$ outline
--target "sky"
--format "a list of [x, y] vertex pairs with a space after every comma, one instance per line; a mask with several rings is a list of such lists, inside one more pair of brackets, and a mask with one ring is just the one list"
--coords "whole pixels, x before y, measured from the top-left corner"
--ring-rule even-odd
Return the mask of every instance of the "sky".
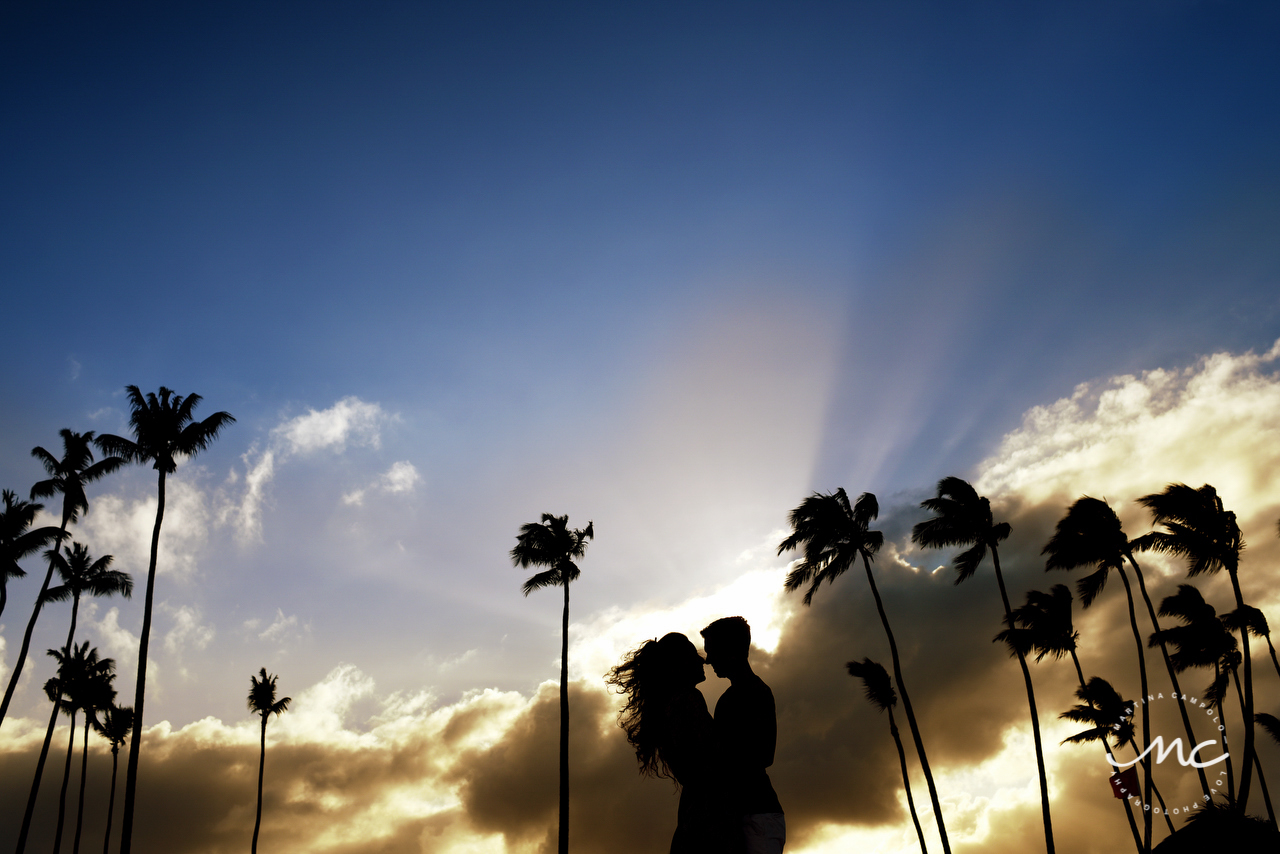
[[[88, 6], [54, 2], [0, 8], [0, 247], [8, 368], [0, 374], [0, 484], [24, 496], [43, 474], [30, 449], [60, 450], [59, 429], [127, 434], [126, 385], [202, 395], [197, 417], [228, 411], [237, 421], [170, 479], [156, 587], [138, 816], [146, 850], [214, 853], [241, 848], [252, 831], [258, 723], [244, 708], [249, 676], [265, 666], [294, 704], [269, 726], [263, 845], [294, 852], [537, 852], [554, 843], [560, 600], [552, 590], [524, 596], [508, 555], [520, 526], [550, 512], [596, 531], [572, 590], [570, 646], [575, 851], [664, 851], [676, 818], [671, 784], [638, 777], [602, 675], [641, 640], [741, 613], [755, 628], [755, 664], [777, 695], [782, 736], [772, 776], [788, 818], [789, 852], [914, 850], [888, 727], [843, 670], [848, 659], [889, 655], [862, 578], [842, 578], [805, 607], [782, 591], [788, 512], [813, 491], [875, 492], [887, 543], [875, 564], [957, 851], [1023, 852], [1043, 845], [1024, 694], [1016, 665], [993, 643], [1001, 612], [990, 568], [956, 587], [944, 553], [915, 550], [908, 536], [940, 477], [970, 479], [1014, 528], [1001, 557], [1013, 599], [1071, 577], [1044, 577], [1040, 551], [1067, 505], [1084, 493], [1109, 499], [1134, 537], [1151, 529], [1136, 499], [1171, 482], [1213, 483], [1245, 528], [1244, 595], [1278, 621], [1276, 519], [1280, 517], [1280, 102], [1280, 11], [1265, 3], [311, 3]], [[1060, 848], [1119, 853], [1130, 844], [1097, 750], [1062, 745], [1075, 677], [1064, 663], [1034, 664]], [[47, 717], [48, 649], [64, 643], [68, 606], [43, 611], [0, 743], [0, 845], [11, 844]], [[153, 472], [137, 466], [95, 484], [75, 538], [143, 582], [156, 501]], [[1124, 601], [1111, 588], [1078, 620], [1085, 668], [1138, 695]], [[143, 597], [83, 603], [78, 634], [117, 661], [120, 696], [132, 697]], [[7, 681], [42, 573], [29, 559], [0, 620], [0, 672]], [[110, 754], [91, 748], [88, 839], [102, 838]], [[1177, 562], [1150, 558], [1148, 583], [1157, 601], [1187, 579]], [[1255, 658], [1259, 708], [1280, 715], [1280, 673]], [[42, 788], [36, 833], [51, 836], [58, 774]], [[1221, 612], [1232, 603], [1224, 577], [1197, 581]], [[726, 683], [710, 674], [703, 688], [712, 705]]]

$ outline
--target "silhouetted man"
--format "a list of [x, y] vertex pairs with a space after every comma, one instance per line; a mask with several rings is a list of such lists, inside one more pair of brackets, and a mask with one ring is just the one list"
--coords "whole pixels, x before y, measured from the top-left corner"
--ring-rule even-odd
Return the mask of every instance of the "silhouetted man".
[[775, 704], [771, 690], [753, 671], [748, 661], [751, 628], [743, 617], [727, 617], [715, 621], [702, 630], [707, 661], [718, 676], [729, 679], [731, 684], [718, 701], [714, 712], [714, 730], [727, 762], [726, 777], [730, 801], [742, 815], [742, 826], [747, 854], [781, 854], [785, 841], [785, 822], [783, 812], [766, 770], [773, 763], [777, 736]]

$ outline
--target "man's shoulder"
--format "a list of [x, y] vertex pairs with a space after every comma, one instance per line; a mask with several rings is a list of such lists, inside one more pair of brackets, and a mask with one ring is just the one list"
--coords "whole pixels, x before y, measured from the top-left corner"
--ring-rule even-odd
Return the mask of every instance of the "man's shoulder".
[[763, 705], [774, 707], [774, 699], [772, 691], [766, 683], [758, 676], [753, 673], [748, 677], [735, 680], [724, 692], [717, 704], [717, 712], [723, 707], [757, 707]]

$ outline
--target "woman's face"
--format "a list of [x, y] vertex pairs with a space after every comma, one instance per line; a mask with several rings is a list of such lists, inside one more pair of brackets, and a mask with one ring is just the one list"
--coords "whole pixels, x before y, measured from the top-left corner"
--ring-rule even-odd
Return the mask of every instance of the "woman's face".
[[705, 681], [705, 663], [692, 642], [686, 637], [677, 633], [673, 633], [664, 639], [669, 645], [673, 680], [676, 684], [692, 686]]

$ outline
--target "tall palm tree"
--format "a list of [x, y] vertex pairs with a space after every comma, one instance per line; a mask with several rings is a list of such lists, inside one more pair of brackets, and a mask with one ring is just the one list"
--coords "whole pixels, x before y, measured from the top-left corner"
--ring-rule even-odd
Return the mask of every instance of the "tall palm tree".
[[[1008, 537], [1011, 529], [1007, 522], [995, 523], [988, 498], [978, 495], [972, 485], [960, 478], [949, 475], [938, 483], [936, 496], [921, 503], [922, 507], [934, 513], [934, 517], [913, 526], [912, 540], [925, 548], [968, 547], [953, 558], [952, 565], [957, 571], [956, 585], [972, 577], [989, 550], [1004, 609], [1005, 625], [1013, 627], [1012, 610], [1000, 566], [997, 544]], [[1054, 854], [1055, 849], [1043, 750], [1031, 676], [1022, 651], [1014, 649], [1022, 671], [1029, 706], [1041, 796], [1043, 821], [1047, 853]]]
[[[1026, 593], [1026, 604], [1012, 611], [1014, 625], [999, 632], [993, 640], [1006, 642], [1012, 652], [1015, 645], [1020, 646], [1024, 657], [1034, 650], [1037, 664], [1046, 657], [1057, 659], [1069, 654], [1076, 671], [1080, 689], [1085, 689], [1087, 685], [1077, 653], [1079, 632], [1074, 628], [1072, 614], [1073, 595], [1065, 585], [1055, 584], [1048, 592], [1033, 590]], [[1143, 848], [1141, 836], [1127, 799], [1120, 802], [1139, 851]], [[1108, 756], [1113, 756], [1107, 739], [1102, 739], [1102, 745]]]
[[64, 712], [72, 715], [71, 742], [74, 743], [74, 712], [76, 707], [64, 698], [73, 690], [87, 668], [89, 646], [88, 642], [78, 647], [59, 650], [48, 650], [47, 654], [57, 661], [57, 675], [47, 680], [43, 690], [53, 704], [52, 710], [39, 757], [16, 849], [16, 854], [23, 854], [27, 840], [44, 769], [48, 756], [59, 712]]
[[[1189, 584], [1181, 584], [1176, 594], [1163, 598], [1159, 611], [1160, 616], [1176, 617], [1181, 623], [1160, 630], [1150, 635], [1149, 646], [1163, 643], [1174, 648], [1169, 657], [1177, 673], [1182, 673], [1191, 668], [1213, 667], [1215, 678], [1203, 695], [1217, 711], [1219, 719], [1225, 728], [1226, 722], [1223, 701], [1225, 697], [1228, 674], [1224, 672], [1224, 665], [1228, 671], [1234, 666], [1233, 656], [1238, 655], [1236, 640], [1220, 621], [1213, 606], [1205, 601], [1197, 588]], [[1226, 752], [1226, 759], [1229, 799], [1235, 802], [1234, 775], [1230, 753]], [[1223, 742], [1224, 748], [1228, 739], [1224, 728]]]
[[[60, 431], [64, 447], [63, 457], [59, 459], [42, 447], [33, 448], [32, 453], [41, 463], [51, 478], [36, 483], [31, 489], [31, 499], [46, 498], [60, 493], [63, 497], [61, 520], [56, 542], [61, 543], [69, 523], [77, 521], [81, 512], [88, 512], [88, 502], [83, 487], [120, 468], [124, 461], [112, 455], [95, 463], [91, 443], [96, 441], [93, 431], [78, 433], [65, 428]], [[40, 589], [3, 699], [0, 703], [0, 724], [2, 724], [8, 709], [29, 649], [32, 634], [54, 571], [54, 566], [50, 555], [50, 564]]]
[[[1148, 495], [1138, 499], [1153, 515], [1153, 524], [1163, 525], [1164, 530], [1146, 534], [1134, 547], [1185, 557], [1189, 560], [1188, 575], [1213, 574], [1225, 569], [1231, 581], [1237, 610], [1245, 607], [1238, 575], [1240, 554], [1245, 544], [1234, 513], [1226, 510], [1214, 487], [1207, 484], [1196, 490], [1182, 483], [1168, 484], [1163, 492]], [[1246, 811], [1251, 788], [1255, 738], [1251, 658], [1248, 631], [1241, 634], [1244, 676], [1244, 761], [1241, 773], [1237, 806], [1242, 813]]]
[[[62, 711], [70, 716], [69, 740], [63, 780], [60, 791], [57, 825], [53, 853], [59, 854], [65, 819], [67, 790], [70, 776], [75, 736], [75, 720], [77, 712], [86, 711], [88, 706], [97, 700], [97, 694], [104, 689], [101, 683], [105, 682], [107, 690], [114, 676], [114, 659], [99, 659], [97, 649], [88, 649], [89, 645], [87, 641], [75, 652], [77, 662], [69, 679], [63, 683]], [[88, 724], [85, 728], [85, 741], [87, 750]]]
[[176, 471], [178, 457], [191, 457], [208, 447], [224, 428], [235, 420], [228, 412], [218, 412], [201, 421], [194, 421], [193, 411], [202, 399], [197, 393], [184, 397], [161, 385], [158, 393], [143, 394], [136, 385], [126, 387], [131, 412], [129, 424], [134, 436], [132, 440], [109, 434], [100, 436], [94, 441], [103, 452], [117, 456], [130, 463], [151, 463], [158, 474], [158, 505], [151, 543], [134, 703], [135, 718], [127, 767], [122, 832], [121, 854], [130, 853], [141, 735], [143, 726], [147, 660], [153, 608], [154, 586], [159, 540], [165, 506], [166, 477]]
[[71, 599], [73, 603], [70, 628], [68, 633], [67, 648], [72, 646], [76, 629], [80, 599], [83, 594], [106, 597], [118, 594], [126, 598], [131, 598], [133, 586], [131, 575], [110, 568], [114, 556], [106, 555], [94, 561], [85, 545], [73, 542], [71, 546], [63, 548], [64, 554], [55, 553], [49, 558], [63, 583], [44, 592], [45, 603]]
[[[1058, 524], [1055, 533], [1041, 553], [1048, 556], [1045, 570], [1069, 570], [1084, 566], [1095, 568], [1093, 572], [1079, 581], [1077, 586], [1084, 608], [1090, 608], [1104, 588], [1112, 569], [1118, 574], [1124, 587], [1137, 658], [1142, 696], [1149, 695], [1144, 643], [1137, 621], [1133, 592], [1125, 568], [1126, 560], [1132, 569], [1153, 627], [1159, 633], [1160, 623], [1146, 587], [1142, 571], [1133, 555], [1136, 545], [1130, 542], [1114, 510], [1103, 500], [1085, 496], [1073, 503]], [[1161, 643], [1160, 648], [1189, 744], [1197, 743], [1174, 666], [1165, 643]], [[1151, 744], [1149, 710], [1144, 704], [1142, 723], [1143, 744]], [[1204, 769], [1196, 768], [1203, 796], [1210, 797], [1210, 787]], [[1146, 779], [1151, 780], [1152, 766], [1149, 756], [1143, 763]], [[1151, 803], [1151, 790], [1144, 790], [1144, 802]], [[1151, 823], [1151, 816], [1147, 813], [1144, 818], [1147, 828]]]
[[262, 798], [265, 757], [265, 733], [268, 718], [272, 715], [278, 716], [288, 709], [292, 698], [286, 697], [276, 701], [277, 675], [267, 675], [265, 668], [260, 668], [260, 679], [251, 675], [251, 687], [247, 697], [247, 703], [249, 710], [261, 715], [261, 744], [257, 796], [257, 809], [251, 849], [252, 854], [256, 854], [262, 811]]
[[0, 512], [0, 616], [4, 611], [7, 601], [7, 583], [10, 578], [24, 577], [26, 573], [19, 565], [19, 561], [43, 549], [59, 533], [56, 527], [43, 527], [33, 530], [29, 529], [37, 514], [43, 509], [43, 505], [18, 499], [15, 493], [7, 489], [2, 492], [3, 508]]
[[526, 580], [522, 588], [524, 596], [539, 588], [561, 586], [564, 592], [560, 686], [559, 822], [558, 837], [558, 854], [567, 854], [569, 822], [569, 776], [568, 747], [569, 719], [567, 673], [569, 610], [569, 584], [578, 578], [580, 571], [573, 559], [584, 557], [588, 539], [594, 539], [593, 524], [590, 520], [585, 529], [569, 529], [567, 523], [568, 517], [542, 513], [540, 523], [527, 523], [522, 526], [510, 554], [513, 564], [521, 568], [535, 566], [548, 567]]
[[104, 711], [100, 719], [96, 720], [93, 725], [95, 731], [109, 742], [113, 760], [107, 821], [104, 842], [103, 854], [109, 854], [109, 848], [113, 819], [119, 749], [128, 738], [133, 726], [133, 709], [129, 707], [121, 707], [111, 704]]
[[894, 676], [930, 795], [944, 853], [950, 854], [949, 840], [934, 780], [902, 672], [898, 648], [871, 569], [871, 561], [883, 543], [883, 533], [869, 530], [869, 524], [878, 517], [878, 502], [873, 494], [864, 492], [852, 506], [845, 490], [841, 487], [834, 493], [814, 493], [793, 510], [788, 518], [793, 531], [778, 547], [777, 554], [800, 548], [802, 555], [786, 578], [785, 589], [792, 592], [809, 583], [803, 602], [810, 606], [814, 594], [823, 581], [830, 583], [849, 569], [861, 558], [882, 625], [889, 644]]
[[[1064, 739], [1062, 744], [1098, 741], [1102, 743], [1114, 767], [1118, 767], [1111, 745], [1112, 740], [1117, 746], [1128, 745], [1136, 756], [1142, 754], [1136, 743], [1132, 717], [1136, 703], [1132, 700], [1124, 700], [1104, 678], [1092, 677], [1075, 691], [1075, 696], [1084, 702], [1060, 714], [1059, 718], [1091, 725], [1090, 729]], [[1151, 791], [1159, 804], [1170, 834], [1174, 833], [1174, 827], [1160, 789], [1152, 782]], [[1148, 847], [1138, 837], [1136, 828], [1131, 821], [1136, 843], [1144, 850]], [[1144, 799], [1144, 803], [1151, 803], [1149, 794]]]
[[98, 714], [113, 706], [116, 693], [112, 685], [116, 675], [113, 659], [103, 659], [81, 673], [80, 683], [76, 687], [78, 704], [84, 713], [82, 759], [76, 825], [72, 854], [78, 854], [82, 835], [87, 773], [87, 747], [90, 728], [98, 723]]
[[850, 676], [862, 679], [867, 700], [878, 709], [888, 714], [890, 729], [899, 756], [902, 776], [910, 813], [918, 838], [922, 854], [927, 854], [926, 842], [917, 814], [912, 796], [905, 753], [892, 710], [898, 701], [887, 673], [882, 665], [865, 657], [861, 662], [851, 661], [846, 664]]

